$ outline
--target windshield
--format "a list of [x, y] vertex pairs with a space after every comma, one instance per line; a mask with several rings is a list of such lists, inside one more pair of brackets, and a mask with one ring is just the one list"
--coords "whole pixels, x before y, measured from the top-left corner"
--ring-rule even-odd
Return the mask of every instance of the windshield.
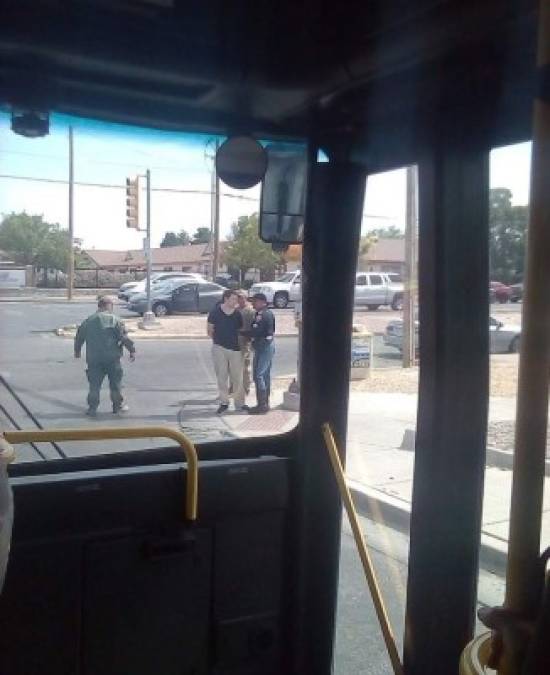
[[[0, 428], [87, 428], [161, 425], [184, 431], [193, 441], [203, 443], [282, 433], [295, 427], [300, 413], [283, 406], [284, 396], [297, 376], [299, 339], [292, 306], [275, 309], [275, 344], [264, 416], [252, 418], [244, 407], [258, 405], [252, 365], [252, 344], [240, 335], [241, 322], [233, 321], [226, 332], [216, 311], [224, 290], [211, 282], [219, 274], [228, 276], [242, 289], [286, 271], [287, 259], [258, 238], [259, 186], [238, 191], [213, 180], [215, 150], [223, 139], [209, 135], [152, 130], [52, 114], [49, 135], [31, 139], [12, 133], [9, 115], [0, 111], [0, 139], [2, 170], [0, 177], [0, 268], [0, 286], [6, 302], [0, 302]], [[173, 445], [172, 441], [146, 439], [110, 442], [70, 442], [20, 447], [16, 461], [34, 461]], [[150, 172], [150, 216], [151, 308], [145, 298], [148, 252], [145, 236], [147, 208], [146, 172]], [[73, 241], [69, 233], [68, 182], [70, 163], [73, 168]], [[205, 283], [204, 292], [169, 293], [184, 284]], [[107, 294], [114, 303], [113, 313], [98, 311], [98, 299]], [[67, 300], [71, 245], [74, 253], [72, 300]], [[138, 205], [128, 217], [127, 202], [138, 192]], [[218, 190], [219, 220], [214, 229], [214, 195]], [[250, 328], [250, 307], [241, 324]], [[140, 284], [126, 291], [120, 287], [128, 282]], [[218, 247], [213, 247], [213, 231], [219, 236]]]
[[397, 273], [391, 273], [387, 274], [388, 277], [392, 283], [402, 283], [403, 279], [401, 274]]
[[287, 273], [278, 278], [277, 281], [282, 282], [290, 282], [296, 277], [295, 273]]

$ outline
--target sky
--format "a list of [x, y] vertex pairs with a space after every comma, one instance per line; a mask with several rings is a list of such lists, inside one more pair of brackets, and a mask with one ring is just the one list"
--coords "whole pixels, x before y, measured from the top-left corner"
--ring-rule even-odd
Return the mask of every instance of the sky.
[[[32, 214], [42, 214], [47, 221], [59, 223], [63, 228], [68, 226], [68, 125], [72, 123], [74, 131], [74, 236], [83, 240], [83, 248], [118, 249], [141, 248], [144, 234], [125, 227], [125, 180], [150, 168], [152, 180], [152, 245], [158, 247], [166, 231], [187, 230], [191, 235], [199, 226], [211, 227], [211, 194], [169, 192], [170, 190], [211, 191], [212, 151], [216, 137], [137, 128], [54, 115], [51, 119], [49, 136], [38, 139], [27, 139], [11, 132], [9, 115], [0, 112], [0, 214], [23, 211]], [[362, 232], [392, 225], [405, 229], [406, 173], [403, 169], [370, 176], [367, 182]], [[495, 150], [491, 154], [491, 187], [507, 187], [512, 189], [514, 204], [527, 204], [529, 188], [530, 142]], [[260, 186], [244, 191], [234, 190], [221, 183], [220, 236], [225, 240], [238, 216], [252, 214], [259, 209]], [[78, 186], [78, 182], [97, 183], [113, 187]], [[46, 179], [53, 182], [32, 182], [28, 177]]]

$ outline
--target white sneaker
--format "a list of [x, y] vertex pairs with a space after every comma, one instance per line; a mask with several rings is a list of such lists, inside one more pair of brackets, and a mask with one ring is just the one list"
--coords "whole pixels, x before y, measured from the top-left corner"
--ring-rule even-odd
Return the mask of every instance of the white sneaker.
[[113, 409], [113, 414], [117, 414], [124, 413], [128, 412], [130, 410], [128, 405], [126, 404], [122, 404], [119, 408], [115, 409]]

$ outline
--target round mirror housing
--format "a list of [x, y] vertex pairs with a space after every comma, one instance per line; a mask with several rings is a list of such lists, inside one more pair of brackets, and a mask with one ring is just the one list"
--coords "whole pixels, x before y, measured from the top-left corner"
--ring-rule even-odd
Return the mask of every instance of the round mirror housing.
[[268, 160], [266, 151], [259, 142], [249, 136], [236, 136], [228, 139], [221, 145], [216, 154], [216, 170], [219, 177], [227, 186], [237, 189], [247, 189], [253, 187], [261, 181], [266, 173]]

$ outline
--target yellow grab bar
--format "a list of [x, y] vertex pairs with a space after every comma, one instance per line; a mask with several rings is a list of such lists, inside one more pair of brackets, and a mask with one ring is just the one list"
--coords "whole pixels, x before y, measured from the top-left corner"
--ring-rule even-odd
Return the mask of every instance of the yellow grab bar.
[[489, 659], [491, 650], [491, 632], [485, 632], [475, 638], [466, 646], [461, 655], [459, 669], [460, 675], [483, 675], [488, 672], [495, 672], [486, 670]]
[[145, 426], [141, 427], [132, 427], [81, 429], [63, 429], [4, 431], [3, 436], [8, 443], [16, 444], [32, 442], [71, 441], [107, 440], [128, 439], [159, 438], [168, 438], [177, 442], [184, 452], [188, 468], [187, 473], [185, 514], [187, 519], [193, 521], [197, 519], [198, 485], [198, 458], [194, 444], [181, 432], [167, 427], [159, 426]]
[[329, 423], [323, 423], [322, 431], [342, 501], [346, 509], [368, 585], [391, 663], [394, 675], [404, 675], [403, 666], [400, 659], [396, 643], [387, 612], [361, 528], [359, 520], [345, 476], [338, 449]]

